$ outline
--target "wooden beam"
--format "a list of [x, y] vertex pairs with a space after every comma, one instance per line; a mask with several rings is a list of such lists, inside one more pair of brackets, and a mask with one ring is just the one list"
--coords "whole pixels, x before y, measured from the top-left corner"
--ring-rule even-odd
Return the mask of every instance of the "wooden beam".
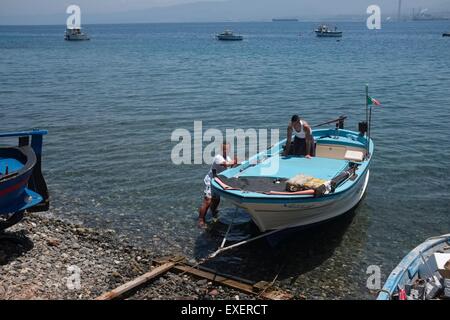
[[212, 273], [204, 271], [188, 266], [183, 265], [179, 265], [172, 268], [176, 271], [180, 272], [187, 273], [200, 278], [205, 279], [227, 286], [249, 294], [254, 294], [252, 285], [247, 284], [243, 283]]
[[292, 295], [288, 293], [274, 289], [268, 288], [265, 292], [262, 289], [249, 284], [244, 283], [222, 276], [210, 272], [197, 269], [190, 266], [182, 265], [177, 265], [173, 267], [174, 271], [190, 274], [194, 276], [212, 281], [221, 285], [226, 286], [251, 295], [257, 295], [263, 299], [274, 300], [288, 300], [292, 299]]
[[105, 293], [100, 296], [95, 299], [97, 300], [111, 300], [116, 298], [131, 290], [136, 288], [141, 285], [158, 276], [170, 270], [175, 266], [176, 262], [167, 262], [140, 276], [131, 281], [128, 282], [122, 285], [117, 288]]

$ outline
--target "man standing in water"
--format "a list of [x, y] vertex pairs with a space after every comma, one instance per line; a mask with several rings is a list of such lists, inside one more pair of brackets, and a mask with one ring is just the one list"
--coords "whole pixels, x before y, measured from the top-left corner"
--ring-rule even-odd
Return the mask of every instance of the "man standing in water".
[[203, 203], [199, 209], [199, 213], [198, 226], [203, 228], [206, 226], [206, 222], [205, 217], [209, 208], [210, 208], [213, 215], [216, 213], [220, 200], [219, 196], [212, 196], [211, 191], [211, 181], [214, 177], [214, 173], [219, 174], [227, 168], [232, 166], [236, 164], [237, 160], [233, 160], [228, 156], [229, 150], [229, 143], [222, 143], [222, 154], [217, 154], [214, 158], [213, 162], [210, 169], [208, 173], [204, 179], [205, 186]]
[[[304, 156], [309, 159], [313, 153], [313, 147], [314, 143], [312, 135], [312, 130], [308, 123], [304, 120], [300, 119], [299, 115], [293, 115], [287, 129], [287, 140], [284, 152], [285, 156], [291, 155], [298, 156]], [[294, 135], [294, 140], [292, 144], [292, 135]]]

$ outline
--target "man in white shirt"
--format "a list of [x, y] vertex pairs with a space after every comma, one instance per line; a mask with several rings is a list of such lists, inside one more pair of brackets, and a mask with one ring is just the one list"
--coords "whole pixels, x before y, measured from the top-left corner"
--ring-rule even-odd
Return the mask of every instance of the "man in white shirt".
[[229, 144], [225, 143], [222, 146], [222, 155], [218, 154], [215, 156], [213, 162], [209, 171], [207, 175], [205, 176], [204, 181], [205, 186], [203, 203], [199, 209], [199, 214], [198, 225], [203, 228], [206, 226], [206, 222], [205, 217], [209, 208], [210, 208], [213, 214], [215, 214], [220, 201], [220, 197], [212, 197], [211, 190], [211, 181], [214, 177], [214, 170], [217, 175], [229, 167], [230, 167], [236, 164], [236, 161], [231, 159], [228, 155], [229, 151]]
[[[293, 115], [287, 129], [287, 138], [284, 153], [285, 156], [291, 155], [296, 156], [304, 156], [309, 159], [314, 153], [314, 140], [312, 136], [312, 130], [310, 126], [306, 121], [302, 119], [297, 115]], [[294, 136], [294, 140], [292, 142], [292, 136]]]

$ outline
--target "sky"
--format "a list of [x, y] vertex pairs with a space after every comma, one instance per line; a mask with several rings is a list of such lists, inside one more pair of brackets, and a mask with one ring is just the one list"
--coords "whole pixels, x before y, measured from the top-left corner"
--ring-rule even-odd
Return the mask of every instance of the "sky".
[[[66, 8], [71, 4], [80, 5], [83, 23], [181, 22], [228, 21], [251, 21], [268, 20], [275, 17], [294, 17], [302, 19], [352, 15], [365, 15], [366, 8], [373, 3], [380, 6], [383, 13], [391, 15], [397, 13], [398, 0], [253, 0], [68, 0], [0, 0], [0, 25], [11, 24], [64, 24], [67, 17]], [[430, 12], [450, 12], [450, 0], [402, 0], [403, 14], [411, 14], [412, 8], [428, 8]]]

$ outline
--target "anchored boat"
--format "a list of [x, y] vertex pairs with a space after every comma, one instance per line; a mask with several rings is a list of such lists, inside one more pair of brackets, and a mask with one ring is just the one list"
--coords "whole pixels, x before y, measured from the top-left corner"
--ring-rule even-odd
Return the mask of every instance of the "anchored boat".
[[73, 41], [90, 40], [89, 36], [86, 33], [82, 32], [81, 28], [66, 28], [64, 39], [68, 41]]
[[225, 30], [224, 32], [219, 34], [216, 36], [218, 40], [227, 41], [239, 41], [243, 40], [243, 36], [234, 34], [233, 32], [229, 30]]
[[329, 26], [325, 25], [320, 25], [315, 31], [317, 37], [342, 37], [342, 31], [337, 31], [337, 26], [336, 28], [335, 26], [333, 31]]
[[41, 157], [43, 137], [48, 132], [40, 130], [33, 131], [6, 133], [0, 133], [0, 138], [18, 137], [19, 142], [17, 146], [0, 147], [0, 231], [1, 231], [15, 224], [21, 220], [25, 210], [32, 211], [46, 211], [49, 207], [49, 198], [46, 184], [41, 171]]
[[450, 32], [445, 32], [445, 34], [444, 32], [442, 36], [445, 37], [450, 37]]
[[[312, 134], [315, 141], [315, 157], [310, 158], [283, 155], [285, 140], [281, 141], [267, 150], [256, 155], [234, 168], [229, 169], [214, 177], [211, 185], [213, 193], [227, 199], [237, 206], [246, 210], [261, 232], [310, 225], [337, 217], [349, 211], [358, 205], [366, 191], [369, 179], [369, 170], [374, 150], [374, 144], [370, 137], [371, 110], [365, 113], [368, 121], [359, 123], [359, 132], [344, 129], [344, 117], [337, 119], [335, 128], [313, 130]], [[292, 188], [290, 182], [292, 178], [304, 180], [304, 184], [298, 188]], [[373, 99], [367, 96], [367, 101]]]
[[446, 299], [450, 299], [450, 234], [440, 236], [431, 238], [427, 240], [408, 253], [398, 265], [391, 273], [378, 296], [377, 300], [415, 300]]

